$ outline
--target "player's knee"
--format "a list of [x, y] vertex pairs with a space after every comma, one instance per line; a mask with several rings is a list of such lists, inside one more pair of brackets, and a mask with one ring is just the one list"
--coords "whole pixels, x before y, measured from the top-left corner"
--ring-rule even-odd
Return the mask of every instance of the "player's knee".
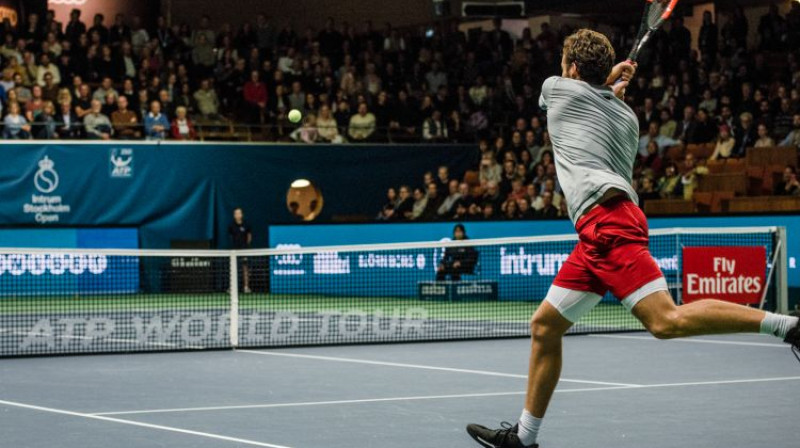
[[646, 328], [652, 335], [658, 339], [664, 340], [678, 338], [684, 336], [686, 327], [684, 318], [678, 307], [675, 310], [665, 314], [653, 321], [646, 324]]
[[561, 334], [547, 317], [537, 313], [531, 318], [530, 325], [532, 338], [535, 340], [544, 341], [555, 338], [560, 338]]

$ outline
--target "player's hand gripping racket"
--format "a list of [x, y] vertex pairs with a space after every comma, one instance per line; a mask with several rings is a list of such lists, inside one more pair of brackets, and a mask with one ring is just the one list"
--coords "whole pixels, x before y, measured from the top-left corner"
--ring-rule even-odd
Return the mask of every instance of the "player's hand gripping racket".
[[631, 51], [628, 57], [628, 63], [636, 63], [639, 53], [652, 36], [655, 31], [659, 29], [670, 16], [679, 0], [647, 0], [638, 35]]

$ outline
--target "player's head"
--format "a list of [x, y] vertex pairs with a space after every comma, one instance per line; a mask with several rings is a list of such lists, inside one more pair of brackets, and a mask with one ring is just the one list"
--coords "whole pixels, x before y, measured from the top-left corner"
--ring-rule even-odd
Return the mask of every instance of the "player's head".
[[615, 58], [615, 52], [609, 40], [603, 34], [587, 29], [581, 29], [565, 39], [563, 48], [562, 67], [562, 77], [582, 80], [591, 84], [604, 85], [611, 72]]
[[244, 215], [242, 207], [238, 207], [234, 209], [233, 214], [234, 220], [237, 222], [241, 222], [243, 219]]

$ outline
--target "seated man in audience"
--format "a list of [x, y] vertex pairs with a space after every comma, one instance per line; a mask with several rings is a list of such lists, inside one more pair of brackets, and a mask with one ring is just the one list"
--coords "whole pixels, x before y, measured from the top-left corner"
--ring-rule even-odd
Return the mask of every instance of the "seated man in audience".
[[558, 209], [553, 203], [553, 191], [546, 190], [539, 196], [542, 200], [542, 208], [536, 211], [535, 216], [539, 219], [553, 219], [558, 217], [559, 213]]
[[639, 155], [646, 158], [649, 154], [647, 148], [648, 144], [653, 140], [658, 145], [659, 151], [659, 155], [663, 155], [665, 149], [671, 146], [679, 145], [681, 142], [666, 136], [660, 133], [660, 127], [659, 122], [654, 120], [650, 122], [647, 133], [639, 139]]
[[[452, 281], [460, 281], [462, 275], [473, 273], [478, 259], [478, 254], [474, 247], [449, 247], [445, 249], [443, 257], [438, 266], [436, 278], [437, 281], [445, 281], [449, 276]], [[465, 227], [461, 224], [457, 224], [454, 228], [453, 233], [453, 241], [462, 241], [468, 239], [465, 231]]]
[[796, 196], [800, 195], [800, 182], [798, 182], [796, 167], [788, 166], [784, 168], [782, 181], [775, 185], [774, 195], [785, 196]]
[[170, 125], [168, 118], [161, 111], [161, 103], [158, 101], [152, 101], [150, 105], [150, 112], [146, 115], [144, 120], [145, 128], [145, 135], [148, 140], [162, 140], [166, 138]]
[[91, 108], [89, 113], [84, 118], [84, 124], [87, 137], [93, 139], [110, 140], [112, 133], [112, 126], [108, 117], [101, 112], [102, 104], [99, 100], [93, 99], [91, 102]]
[[781, 141], [779, 146], [793, 146], [800, 149], [800, 114], [794, 114], [792, 124], [792, 129], [785, 138]]
[[219, 99], [216, 92], [212, 87], [210, 79], [203, 79], [200, 85], [200, 89], [195, 92], [193, 96], [197, 106], [197, 109], [204, 118], [210, 120], [217, 120], [221, 119], [219, 112]]
[[373, 136], [376, 126], [376, 121], [375, 117], [372, 113], [368, 112], [368, 108], [366, 103], [361, 103], [358, 107], [358, 113], [350, 118], [348, 130], [348, 134], [351, 140], [355, 142], [366, 142]]
[[119, 96], [119, 94], [115, 88], [114, 90], [112, 78], [108, 77], [104, 77], [99, 88], [93, 93], [92, 98], [101, 101], [105, 101], [108, 94], [112, 94], [115, 98]]
[[121, 139], [137, 139], [141, 137], [141, 127], [136, 113], [128, 109], [128, 98], [124, 95], [117, 98], [117, 110], [111, 113], [111, 120], [115, 133], [116, 138]]
[[69, 101], [64, 101], [58, 105], [59, 109], [55, 115], [55, 119], [57, 123], [56, 133], [60, 139], [75, 139], [80, 138], [82, 131], [82, 125], [73, 111], [72, 105]]
[[690, 153], [685, 155], [684, 166], [684, 172], [681, 177], [681, 183], [683, 191], [683, 200], [692, 200], [694, 191], [698, 187], [700, 177], [709, 174], [709, 169], [701, 163], [697, 162], [693, 154]]

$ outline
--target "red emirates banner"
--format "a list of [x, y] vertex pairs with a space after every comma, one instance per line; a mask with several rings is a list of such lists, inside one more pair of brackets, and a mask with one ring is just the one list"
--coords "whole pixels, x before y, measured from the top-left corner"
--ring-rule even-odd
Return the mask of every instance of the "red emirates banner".
[[683, 302], [688, 303], [701, 299], [717, 299], [742, 304], [756, 304], [760, 303], [765, 285], [766, 259], [766, 248], [762, 246], [750, 247], [683, 247]]

